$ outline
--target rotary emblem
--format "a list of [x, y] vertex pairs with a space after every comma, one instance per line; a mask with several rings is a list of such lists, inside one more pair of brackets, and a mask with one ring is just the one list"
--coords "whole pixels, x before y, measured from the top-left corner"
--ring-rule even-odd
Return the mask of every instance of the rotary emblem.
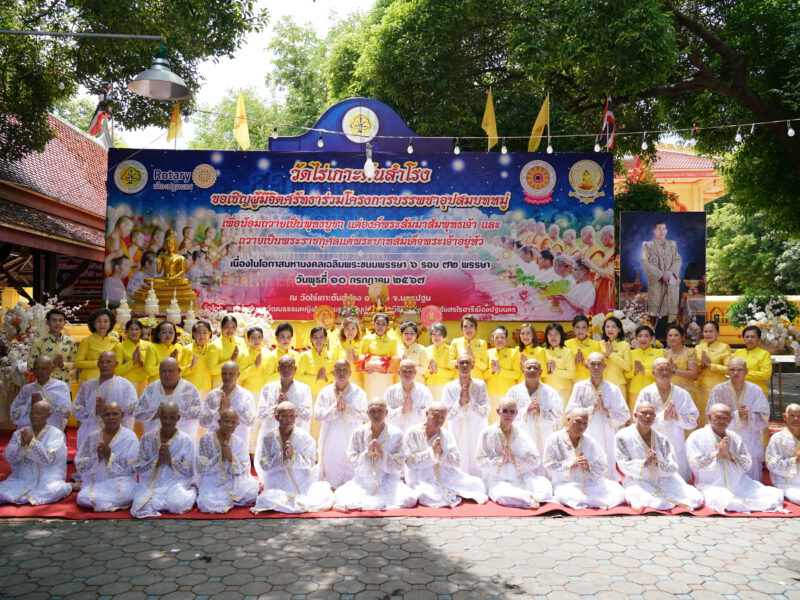
[[374, 138], [378, 131], [379, 125], [379, 121], [375, 112], [366, 107], [354, 107], [347, 111], [342, 120], [342, 129], [348, 139], [355, 143], [361, 144], [369, 142]]
[[115, 184], [120, 191], [129, 194], [135, 194], [142, 190], [146, 185], [148, 181], [148, 175], [146, 167], [140, 162], [133, 160], [126, 160], [117, 165], [114, 172], [114, 180]]
[[597, 198], [605, 195], [604, 192], [599, 191], [603, 184], [604, 180], [604, 176], [603, 171], [599, 164], [590, 160], [582, 160], [575, 163], [570, 170], [569, 175], [569, 182], [574, 191], [570, 192], [568, 196], [577, 198], [584, 204], [592, 203]]

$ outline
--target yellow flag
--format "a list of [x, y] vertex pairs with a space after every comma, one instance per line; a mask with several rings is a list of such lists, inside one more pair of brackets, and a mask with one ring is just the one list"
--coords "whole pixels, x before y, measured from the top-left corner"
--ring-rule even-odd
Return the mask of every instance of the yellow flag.
[[243, 92], [240, 91], [237, 104], [236, 116], [235, 117], [233, 129], [233, 135], [242, 149], [245, 150], [249, 149], [250, 145], [249, 131], [247, 121], [244, 104]]
[[179, 137], [183, 137], [182, 130], [182, 121], [180, 111], [180, 103], [176, 102], [174, 106], [172, 114], [170, 118], [169, 127], [167, 137], [167, 141], [170, 141]]
[[488, 93], [486, 105], [481, 125], [482, 128], [486, 133], [488, 137], [488, 150], [498, 143], [498, 136], [497, 127], [493, 103], [491, 88], [490, 88]]
[[532, 129], [528, 144], [528, 152], [535, 152], [539, 146], [544, 133], [545, 127], [547, 127], [549, 132], [549, 94], [548, 94], [540, 110]]

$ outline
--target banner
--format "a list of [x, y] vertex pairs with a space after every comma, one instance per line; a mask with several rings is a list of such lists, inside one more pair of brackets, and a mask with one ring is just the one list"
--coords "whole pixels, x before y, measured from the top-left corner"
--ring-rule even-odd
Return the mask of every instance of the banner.
[[[114, 303], [125, 287], [129, 296], [141, 284], [144, 253], [161, 249], [167, 229], [174, 228], [199, 305], [254, 305], [268, 307], [275, 319], [309, 320], [319, 305], [338, 307], [350, 296], [361, 311], [370, 307], [369, 289], [379, 290], [388, 309], [400, 311], [409, 296], [420, 306], [438, 305], [446, 321], [470, 312], [485, 320], [566, 320], [578, 313], [613, 310], [613, 156], [608, 153], [562, 154], [524, 153], [374, 153], [375, 175], [370, 181], [364, 173], [365, 154], [356, 152], [194, 151], [110, 149], [109, 154], [107, 254], [105, 296]], [[592, 262], [591, 268], [579, 269], [580, 259]]]

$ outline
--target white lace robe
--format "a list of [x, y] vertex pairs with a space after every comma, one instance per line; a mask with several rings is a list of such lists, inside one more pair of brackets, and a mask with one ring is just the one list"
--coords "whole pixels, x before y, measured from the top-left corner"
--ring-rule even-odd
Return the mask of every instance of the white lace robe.
[[[406, 432], [403, 441], [403, 451], [406, 467], [406, 481], [417, 495], [419, 504], [432, 507], [456, 506], [461, 503], [462, 497], [471, 499], [481, 505], [488, 500], [483, 482], [479, 477], [467, 474], [459, 466], [461, 461], [455, 439], [451, 432], [443, 428], [429, 439], [426, 434], [426, 424], [422, 423], [413, 427]], [[436, 456], [432, 446], [437, 438], [441, 438], [442, 452], [440, 456]]]
[[796, 455], [800, 443], [787, 427], [771, 436], [766, 449], [765, 460], [773, 485], [782, 490], [786, 499], [796, 504], [800, 504], [800, 479]]
[[11, 465], [12, 471], [8, 478], [0, 483], [0, 503], [23, 504], [37, 505], [57, 502], [71, 493], [72, 487], [66, 480], [66, 470], [67, 450], [64, 432], [48, 424], [40, 432], [27, 446], [21, 446], [20, 430], [15, 431], [4, 451], [4, 458]]
[[[260, 393], [257, 408], [257, 417], [260, 423], [258, 436], [256, 441], [255, 456], [259, 456], [261, 450], [260, 446], [265, 435], [269, 432], [277, 429], [278, 425], [274, 415], [275, 409], [280, 402], [279, 398], [281, 387], [280, 380], [265, 384]], [[294, 379], [285, 395], [287, 400], [295, 406], [296, 420], [295, 426], [309, 433], [313, 411], [312, 406], [312, 393], [309, 385]], [[256, 471], [260, 480], [264, 482], [264, 474], [261, 470], [260, 462], [256, 459], [255, 464]]]
[[690, 435], [687, 441], [687, 453], [690, 465], [695, 476], [695, 485], [701, 491], [708, 506], [718, 512], [730, 511], [747, 513], [755, 511], [778, 512], [782, 510], [783, 492], [777, 488], [766, 486], [752, 479], [748, 475], [752, 460], [742, 439], [738, 434], [730, 430], [726, 432], [729, 442], [729, 450], [734, 460], [718, 457], [718, 448], [721, 438], [714, 433], [709, 424]]
[[[550, 435], [560, 428], [563, 416], [563, 403], [560, 395], [555, 389], [548, 385], [540, 382], [536, 391], [531, 396], [524, 382], [510, 388], [505, 398], [516, 401], [518, 414], [515, 424], [528, 434], [534, 443], [539, 457], [543, 455], [546, 442]], [[538, 414], [527, 412], [534, 398], [538, 398], [540, 409]], [[545, 475], [545, 469], [540, 459], [535, 471], [537, 475]]]
[[402, 443], [403, 431], [398, 427], [386, 422], [377, 439], [382, 451], [382, 457], [378, 458], [369, 455], [369, 446], [373, 438], [370, 422], [359, 427], [351, 435], [347, 450], [347, 457], [354, 471], [353, 478], [342, 485], [335, 491], [333, 508], [337, 510], [388, 510], [412, 507], [417, 504], [417, 497], [413, 490], [402, 481], [403, 469]]
[[609, 416], [600, 411], [595, 411], [595, 399], [597, 392], [590, 379], [575, 382], [566, 410], [567, 415], [571, 409], [578, 407], [586, 408], [589, 412], [589, 426], [586, 433], [590, 438], [604, 449], [608, 478], [614, 481], [619, 481], [620, 477], [616, 469], [614, 439], [617, 430], [630, 419], [630, 410], [618, 386], [604, 380], [600, 388], [605, 409], [609, 411]]
[[[249, 449], [250, 431], [255, 419], [255, 401], [251, 392], [245, 388], [237, 385], [230, 397], [230, 406], [239, 414], [239, 423], [234, 434], [242, 439]], [[209, 432], [216, 432], [219, 427], [218, 419], [220, 405], [223, 395], [222, 388], [215, 388], [208, 393], [203, 401], [199, 419], [200, 425]]]
[[159, 429], [146, 433], [141, 439], [139, 456], [133, 467], [139, 474], [139, 482], [135, 489], [130, 513], [135, 517], [140, 518], [159, 516], [161, 510], [178, 515], [191, 510], [196, 500], [196, 491], [192, 484], [194, 473], [195, 446], [192, 437], [179, 429], [167, 443], [172, 461], [172, 467], [165, 463], [157, 465], [161, 443]]
[[327, 481], [318, 481], [316, 475], [316, 449], [314, 439], [305, 430], [295, 427], [290, 437], [293, 453], [289, 459], [283, 459], [283, 445], [278, 429], [267, 432], [260, 444], [260, 454], [256, 456], [264, 475], [262, 492], [258, 495], [255, 506], [251, 509], [254, 514], [271, 510], [286, 513], [299, 513], [323, 511], [330, 509], [333, 503], [333, 493]]
[[248, 506], [254, 504], [258, 491], [258, 481], [251, 473], [249, 449], [249, 441], [235, 434], [231, 438], [231, 451], [233, 460], [229, 462], [222, 459], [222, 449], [216, 431], [202, 435], [198, 444], [196, 461], [198, 489], [197, 504], [199, 511], [206, 513], [226, 513], [234, 506]]
[[96, 412], [96, 401], [98, 397], [102, 398], [107, 402], [115, 402], [119, 404], [124, 414], [122, 425], [133, 430], [135, 413], [138, 401], [138, 396], [135, 386], [122, 376], [115, 376], [98, 386], [99, 378], [95, 378], [87, 381], [82, 385], [76, 396], [72, 411], [76, 420], [81, 421], [77, 434], [77, 448], [81, 447], [88, 435], [102, 427], [102, 419]]
[[405, 394], [401, 382], [390, 386], [383, 397], [388, 409], [387, 421], [399, 428], [404, 432], [412, 426], [424, 421], [427, 408], [433, 403], [433, 398], [429, 389], [423, 384], [415, 381], [411, 393], [412, 407], [409, 412], [403, 413]]
[[[732, 411], [733, 419], [728, 429], [737, 433], [741, 436], [753, 462], [747, 472], [750, 478], [760, 482], [763, 474], [762, 464], [764, 457], [762, 439], [764, 431], [768, 426], [770, 411], [770, 406], [760, 387], [753, 383], [746, 381], [742, 392], [738, 397], [730, 382], [724, 382], [713, 387], [709, 395], [706, 411], [716, 403], [726, 404]], [[743, 421], [739, 416], [738, 409], [743, 406], [747, 407], [750, 412], [749, 417]]]
[[[639, 403], [648, 402], [655, 408], [656, 418], [652, 428], [667, 437], [675, 454], [680, 476], [688, 483], [691, 479], [691, 470], [689, 466], [685, 448], [686, 432], [696, 430], [699, 413], [690, 394], [682, 388], [671, 384], [671, 388], [667, 403], [663, 401], [656, 384], [652, 383], [642, 389], [639, 394], [634, 409], [634, 413], [638, 409]], [[678, 419], [664, 419], [664, 413], [669, 401], [674, 403]]]
[[461, 385], [458, 379], [449, 382], [444, 386], [442, 400], [448, 410], [447, 419], [447, 426], [454, 436], [460, 456], [460, 466], [466, 473], [480, 477], [480, 471], [475, 460], [480, 433], [488, 424], [489, 399], [485, 382], [472, 378], [469, 390], [469, 401], [462, 407], [459, 402], [461, 390]]
[[51, 414], [47, 421], [50, 425], [63, 431], [66, 426], [72, 402], [70, 390], [65, 382], [52, 377], [42, 386], [36, 381], [27, 384], [22, 387], [10, 407], [11, 420], [17, 428], [30, 427], [30, 420], [29, 416], [32, 394], [37, 393], [50, 404]]
[[[625, 476], [623, 483], [626, 501], [636, 510], [647, 507], [659, 510], [669, 510], [677, 506], [692, 510], [698, 508], [703, 502], [702, 494], [695, 488], [686, 483], [680, 474], [676, 454], [668, 437], [655, 429], [651, 429], [651, 442], [649, 446], [645, 441], [634, 424], [617, 431], [615, 438], [617, 465]], [[647, 452], [651, 449], [655, 450], [657, 458], [657, 465], [645, 466]]]
[[[620, 484], [607, 478], [608, 470], [606, 451], [588, 435], [583, 435], [577, 446], [573, 445], [565, 429], [551, 435], [547, 442], [543, 460], [554, 489], [554, 498], [556, 502], [576, 509], [591, 508], [607, 509], [624, 503], [624, 491]], [[585, 455], [589, 465], [588, 471], [575, 465], [581, 453]]]
[[353, 466], [347, 456], [347, 448], [351, 435], [366, 419], [367, 400], [365, 392], [355, 384], [350, 383], [344, 392], [345, 410], [341, 412], [337, 410], [337, 394], [334, 383], [324, 387], [319, 393], [316, 399], [314, 415], [316, 421], [321, 424], [319, 439], [318, 479], [327, 481], [335, 489], [353, 477]]
[[180, 431], [187, 433], [193, 443], [197, 438], [201, 408], [201, 398], [198, 389], [188, 380], [181, 378], [173, 393], [167, 395], [160, 381], [151, 382], [143, 391], [136, 410], [134, 414], [137, 420], [143, 424], [146, 432], [157, 432], [160, 428], [160, 420], [154, 416], [164, 401], [174, 401], [180, 408], [180, 419], [177, 426]]
[[490, 499], [502, 505], [524, 508], [534, 508], [553, 499], [551, 482], [545, 477], [536, 473], [541, 464], [541, 459], [535, 444], [523, 429], [514, 424], [508, 441], [511, 453], [511, 462], [503, 462], [504, 446], [507, 440], [498, 423], [488, 426], [480, 435], [477, 454], [477, 463], [482, 472]]
[[139, 440], [134, 432], [121, 426], [109, 445], [112, 455], [106, 460], [100, 460], [97, 453], [97, 447], [102, 441], [102, 430], [93, 431], [84, 441], [75, 459], [75, 467], [81, 474], [82, 487], [77, 497], [77, 504], [101, 512], [111, 512], [129, 507], [132, 501], [136, 480], [134, 465], [138, 457], [139, 449]]

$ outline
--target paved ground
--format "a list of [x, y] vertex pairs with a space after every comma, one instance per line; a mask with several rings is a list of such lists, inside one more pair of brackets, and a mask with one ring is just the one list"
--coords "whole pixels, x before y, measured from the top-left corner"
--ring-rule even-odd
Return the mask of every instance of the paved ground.
[[800, 519], [649, 517], [490, 519], [418, 519], [414, 518], [220, 521], [163, 520], [153, 521], [4, 521], [0, 530], [0, 597], [57, 598], [179, 599], [184, 598], [367, 598], [446, 599], [503, 597], [629, 599], [691, 598], [696, 599], [800, 599]]

